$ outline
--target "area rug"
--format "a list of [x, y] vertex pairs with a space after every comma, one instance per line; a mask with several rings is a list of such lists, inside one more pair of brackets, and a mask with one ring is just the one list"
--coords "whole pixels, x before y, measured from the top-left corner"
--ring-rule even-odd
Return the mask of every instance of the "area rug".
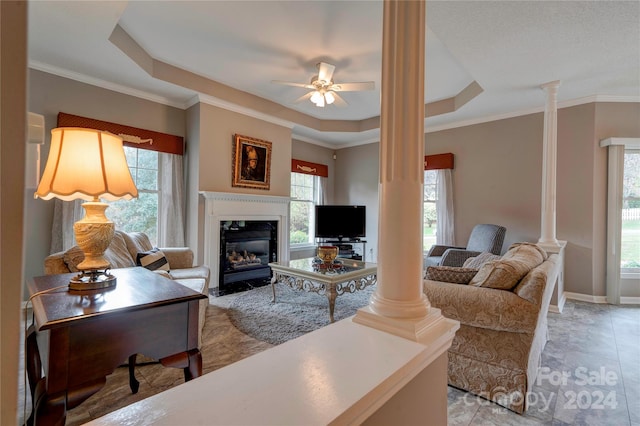
[[[276, 303], [272, 302], [272, 289], [270, 285], [251, 290], [237, 297], [230, 305], [227, 313], [232, 324], [242, 332], [256, 339], [273, 344], [279, 344], [303, 335], [319, 328], [330, 324], [328, 301], [327, 296], [292, 289], [283, 284], [276, 284]], [[375, 285], [353, 293], [347, 293], [337, 297], [335, 305], [334, 316], [335, 322], [355, 314], [357, 309], [368, 304], [370, 297], [375, 289]]]

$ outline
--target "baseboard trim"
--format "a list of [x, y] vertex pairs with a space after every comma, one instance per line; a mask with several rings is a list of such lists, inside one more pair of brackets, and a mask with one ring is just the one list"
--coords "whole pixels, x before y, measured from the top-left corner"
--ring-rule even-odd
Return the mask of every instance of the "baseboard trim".
[[561, 314], [564, 308], [567, 298], [565, 294], [565, 292], [563, 292], [559, 298], [558, 303], [558, 305], [556, 305], [550, 304], [548, 310], [549, 312]]
[[[600, 304], [607, 304], [608, 302], [606, 296], [596, 296], [578, 293], [568, 292], [564, 292], [559, 302], [559, 306], [553, 305], [549, 305], [549, 312], [558, 313], [562, 313], [563, 308], [565, 303], [567, 299], [570, 299], [584, 302]], [[620, 304], [640, 304], [640, 297], [620, 297]]]
[[578, 293], [564, 292], [564, 296], [568, 299], [592, 303], [603, 304], [608, 303], [606, 297], [607, 296], [597, 296]]

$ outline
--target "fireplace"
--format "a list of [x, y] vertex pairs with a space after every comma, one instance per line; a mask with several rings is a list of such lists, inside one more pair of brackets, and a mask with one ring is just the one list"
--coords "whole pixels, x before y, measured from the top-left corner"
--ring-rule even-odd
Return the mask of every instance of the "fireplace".
[[[210, 290], [213, 295], [225, 294], [220, 288], [227, 286], [240, 287], [245, 280], [260, 280], [268, 282], [271, 273], [267, 263], [274, 261], [285, 261], [289, 259], [288, 233], [289, 229], [289, 197], [251, 194], [230, 193], [203, 191], [201, 195], [204, 199], [204, 236], [203, 240], [204, 262], [211, 270]], [[257, 259], [261, 259], [259, 265]]]
[[236, 220], [234, 221], [220, 221], [220, 230], [219, 292], [224, 294], [264, 285], [268, 283], [271, 276], [271, 271], [267, 263], [278, 261], [277, 247], [278, 221], [244, 220]]

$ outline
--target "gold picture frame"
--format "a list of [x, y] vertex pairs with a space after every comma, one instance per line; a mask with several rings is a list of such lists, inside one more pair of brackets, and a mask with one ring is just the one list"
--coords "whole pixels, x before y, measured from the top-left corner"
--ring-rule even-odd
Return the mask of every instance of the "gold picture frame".
[[268, 190], [270, 189], [270, 175], [271, 161], [272, 143], [270, 142], [246, 136], [234, 134], [233, 159], [233, 167], [232, 186]]

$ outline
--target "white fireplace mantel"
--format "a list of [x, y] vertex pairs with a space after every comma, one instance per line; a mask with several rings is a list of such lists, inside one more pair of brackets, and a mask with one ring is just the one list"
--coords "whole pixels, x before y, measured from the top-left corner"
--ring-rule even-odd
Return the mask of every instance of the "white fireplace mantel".
[[204, 256], [204, 262], [211, 270], [210, 288], [219, 287], [220, 222], [233, 220], [248, 221], [278, 221], [278, 261], [285, 261], [289, 259], [289, 211], [290, 197], [265, 195], [201, 191], [200, 194], [205, 200]]

